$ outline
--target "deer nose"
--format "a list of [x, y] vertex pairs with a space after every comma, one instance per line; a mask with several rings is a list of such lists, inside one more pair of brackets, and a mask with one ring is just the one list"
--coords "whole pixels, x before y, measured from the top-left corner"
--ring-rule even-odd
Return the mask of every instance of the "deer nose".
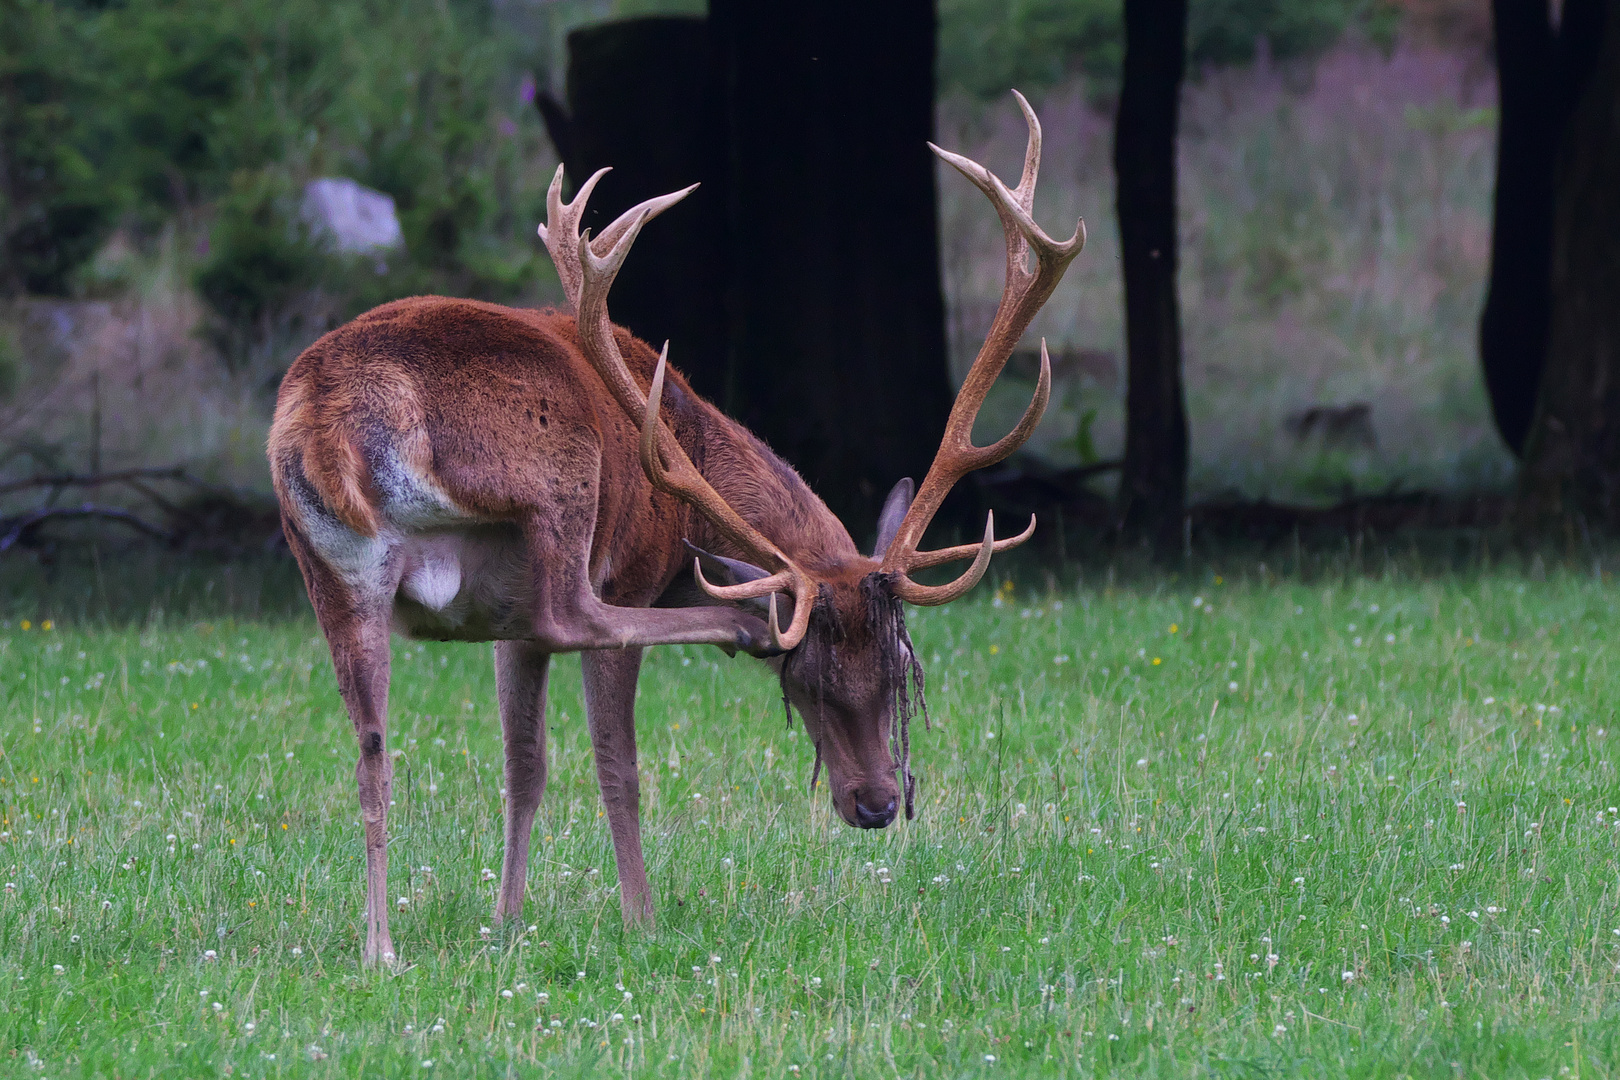
[[856, 806], [857, 827], [868, 829], [885, 828], [895, 819], [897, 806], [895, 799], [891, 798], [883, 809], [878, 811], [870, 810], [857, 800]]

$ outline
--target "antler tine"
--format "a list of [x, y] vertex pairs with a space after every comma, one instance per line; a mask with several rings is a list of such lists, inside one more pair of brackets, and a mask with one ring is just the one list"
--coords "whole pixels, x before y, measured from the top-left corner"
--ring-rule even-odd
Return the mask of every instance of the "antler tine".
[[[547, 222], [539, 226], [537, 231], [552, 258], [569, 303], [578, 311], [582, 275], [577, 248], [581, 222], [591, 194], [600, 181], [611, 169], [606, 167], [597, 171], [584, 182], [571, 202], [563, 204], [561, 194], [565, 167], [559, 164], [547, 193]], [[700, 185], [693, 184], [679, 191], [645, 200], [626, 211], [591, 242], [593, 252], [599, 256], [607, 254], [630, 229], [645, 223], [682, 200]]]
[[[951, 602], [963, 595], [981, 580], [988, 568], [991, 557], [997, 546], [994, 536], [993, 510], [987, 513], [987, 523], [983, 540], [968, 571], [951, 583], [939, 586], [918, 585], [904, 573], [896, 574], [892, 587], [895, 595], [901, 599], [919, 606], [937, 606]], [[1025, 534], [1024, 538], [1033, 533], [1033, 522]]]
[[1015, 89], [1012, 92], [1025, 118], [1030, 133], [1027, 141], [1025, 159], [1017, 191], [1021, 194], [1020, 205], [1026, 212], [1032, 209], [1034, 194], [1042, 150], [1042, 130], [1037, 116], [1024, 95]]
[[[973, 543], [927, 552], [919, 552], [912, 564], [912, 570], [924, 569], [962, 559], [975, 558], [982, 547], [982, 543]], [[1032, 514], [1030, 522], [1023, 532], [1014, 537], [996, 540], [994, 544], [994, 553], [998, 554], [1017, 547], [1026, 541], [1033, 535], [1036, 525], [1036, 516]]]
[[[998, 545], [988, 535], [983, 545], [967, 545], [932, 553], [918, 552], [920, 539], [951, 488], [964, 474], [1003, 460], [1030, 437], [1050, 398], [1050, 359], [1043, 339], [1041, 350], [1041, 367], [1034, 398], [1013, 430], [986, 448], [972, 445], [973, 421], [1019, 340], [1086, 240], [1083, 220], [1068, 241], [1055, 241], [1034, 222], [1031, 212], [1039, 168], [1042, 135], [1038, 119], [1025, 98], [1014, 92], [1030, 129], [1019, 187], [1010, 189], [983, 165], [930, 144], [935, 153], [965, 176], [988, 197], [1003, 226], [1007, 251], [1005, 289], [989, 332], [958, 393], [937, 455], [883, 558], [882, 570], [896, 576], [896, 594], [914, 603], [939, 604], [957, 597], [979, 579], [991, 553], [1023, 542], [1030, 532]], [[964, 557], [977, 550], [974, 568], [950, 586], [922, 587], [904, 577], [908, 571]], [[1035, 267], [1027, 266], [1029, 252], [1035, 254]]]
[[[654, 487], [688, 503], [739, 549], [778, 572], [749, 586], [787, 588], [795, 597], [794, 619], [784, 633], [773, 616], [769, 623], [773, 645], [784, 652], [803, 640], [815, 594], [815, 584], [791, 558], [745, 520], [713, 489], [658, 417], [667, 367], [668, 343], [664, 346], [647, 395], [643, 395], [620, 352], [606, 306], [607, 293], [645, 222], [689, 194], [695, 186], [647, 201], [626, 212], [593, 241], [588, 232], [578, 232], [578, 205], [583, 210], [583, 198], [562, 210], [545, 238], [562, 272], [564, 261], [555, 254], [568, 241], [560, 234], [563, 224], [573, 233], [574, 264], [579, 272], [576, 324], [582, 351], [626, 413], [640, 424], [639, 450], [643, 468]], [[747, 597], [719, 591], [698, 577], [709, 593], [725, 600]], [[581, 188], [586, 195], [595, 177]]]
[[576, 247], [579, 223], [594, 188], [610, 169], [604, 168], [597, 171], [582, 184], [571, 203], [563, 203], [561, 196], [565, 168], [560, 163], [546, 194], [547, 222], [538, 226], [538, 234], [546, 246], [555, 266], [567, 300], [577, 311], [582, 278]]
[[[614, 247], [632, 226], [638, 228], [684, 199], [699, 187], [698, 182], [678, 191], [648, 199], [624, 212], [620, 217], [591, 242], [593, 252], [603, 254]], [[645, 217], [637, 220], [644, 211]]]

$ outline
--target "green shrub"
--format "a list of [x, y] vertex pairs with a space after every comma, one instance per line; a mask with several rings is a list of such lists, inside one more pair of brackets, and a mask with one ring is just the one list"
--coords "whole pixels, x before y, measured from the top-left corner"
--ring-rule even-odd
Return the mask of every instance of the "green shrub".
[[[532, 165], [544, 148], [539, 120], [516, 91], [528, 64], [524, 40], [495, 24], [484, 0], [406, 0], [388, 5], [374, 0], [133, 0], [111, 5], [0, 0], [7, 33], [0, 41], [0, 291], [67, 292], [113, 226], [122, 220], [136, 241], [150, 244], [167, 222], [191, 232], [208, 222], [207, 250], [193, 278], [217, 319], [215, 329], [239, 345], [261, 333], [299, 293], [324, 285], [340, 310], [397, 295], [396, 288], [512, 298], [543, 274], [533, 233], [548, 178]], [[296, 224], [297, 196], [308, 179], [346, 175], [394, 197], [408, 247], [379, 275], [372, 259], [348, 266], [324, 259]]]
[[195, 285], [221, 322], [214, 329], [215, 340], [229, 360], [240, 357], [252, 342], [272, 339], [276, 322], [295, 298], [319, 283], [327, 261], [298, 214], [297, 190], [281, 175], [268, 171], [240, 174], [228, 195], [219, 201], [206, 257], [195, 272]]
[[87, 150], [88, 130], [85, 117], [99, 95], [93, 70], [80, 62], [86, 44], [82, 25], [55, 5], [37, 0], [0, 0], [0, 137], [0, 295], [24, 291], [57, 295], [66, 292], [72, 271], [92, 255], [111, 228], [118, 202], [116, 193], [108, 190]]

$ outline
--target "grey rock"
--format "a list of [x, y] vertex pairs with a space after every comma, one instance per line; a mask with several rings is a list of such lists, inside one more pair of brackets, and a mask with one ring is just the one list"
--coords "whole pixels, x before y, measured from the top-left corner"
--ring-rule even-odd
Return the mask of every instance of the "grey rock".
[[334, 251], [343, 254], [378, 254], [403, 248], [404, 240], [392, 197], [345, 178], [320, 178], [311, 181], [305, 186], [301, 215], [313, 232]]

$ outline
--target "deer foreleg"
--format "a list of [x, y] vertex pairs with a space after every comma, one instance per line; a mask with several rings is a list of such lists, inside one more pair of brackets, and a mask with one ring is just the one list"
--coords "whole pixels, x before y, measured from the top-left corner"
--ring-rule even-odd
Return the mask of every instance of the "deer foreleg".
[[495, 644], [496, 682], [505, 753], [506, 806], [503, 869], [495, 910], [496, 919], [516, 919], [521, 916], [526, 884], [527, 865], [534, 818], [547, 781], [545, 708], [551, 654], [528, 642], [501, 641]]
[[652, 901], [642, 853], [639, 814], [639, 783], [634, 722], [634, 700], [641, 659], [641, 648], [587, 652], [582, 655], [583, 677], [589, 729], [603, 801], [613, 841], [625, 925], [643, 924], [650, 927], [654, 920]]

